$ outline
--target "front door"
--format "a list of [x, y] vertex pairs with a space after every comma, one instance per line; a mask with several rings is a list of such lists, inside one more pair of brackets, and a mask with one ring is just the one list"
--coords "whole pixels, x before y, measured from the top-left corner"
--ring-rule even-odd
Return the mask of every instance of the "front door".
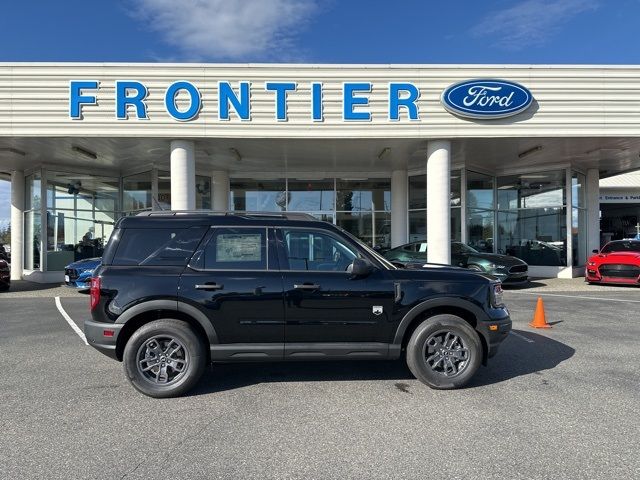
[[205, 239], [204, 246], [196, 254], [180, 280], [180, 296], [195, 305], [209, 317], [222, 346], [212, 347], [228, 351], [230, 355], [241, 355], [242, 351], [234, 352], [232, 343], [243, 349], [242, 344], [264, 345], [263, 349], [253, 347], [244, 352], [247, 358], [265, 356], [281, 356], [284, 338], [284, 314], [282, 280], [278, 269], [273, 230], [262, 227], [220, 227], [212, 229]]
[[370, 275], [362, 278], [353, 277], [347, 270], [358, 253], [354, 246], [327, 231], [301, 228], [284, 228], [278, 231], [279, 258], [283, 277], [286, 325], [285, 330], [285, 343], [320, 342], [380, 342], [385, 343], [390, 342], [393, 301], [393, 282], [385, 270], [377, 269]]

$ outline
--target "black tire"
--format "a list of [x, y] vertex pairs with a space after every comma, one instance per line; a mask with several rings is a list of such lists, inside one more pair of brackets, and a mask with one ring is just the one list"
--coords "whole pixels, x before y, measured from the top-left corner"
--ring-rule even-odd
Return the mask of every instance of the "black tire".
[[[424, 320], [413, 333], [406, 348], [406, 358], [409, 369], [416, 378], [428, 386], [435, 389], [453, 389], [462, 387], [471, 379], [481, 364], [483, 351], [480, 339], [477, 332], [463, 319], [457, 316], [448, 314], [439, 314]], [[451, 349], [445, 348], [441, 341], [439, 345], [437, 341], [445, 338], [449, 338], [446, 344], [451, 343]], [[453, 342], [453, 336], [458, 337], [457, 341]], [[446, 332], [450, 333], [452, 337], [446, 337]]]
[[[137, 390], [146, 395], [156, 398], [176, 397], [184, 394], [196, 385], [205, 370], [207, 357], [204, 343], [187, 323], [173, 319], [161, 319], [146, 324], [135, 331], [125, 346], [123, 358], [123, 364], [126, 377]], [[169, 355], [172, 350], [174, 354]]]

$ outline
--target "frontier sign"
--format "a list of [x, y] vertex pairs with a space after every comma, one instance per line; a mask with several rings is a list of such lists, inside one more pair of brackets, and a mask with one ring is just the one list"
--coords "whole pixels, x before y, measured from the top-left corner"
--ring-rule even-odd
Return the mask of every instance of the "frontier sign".
[[[308, 102], [309, 116], [313, 122], [324, 122], [323, 84], [319, 82], [306, 83], [266, 81], [263, 85], [246, 81], [234, 82], [236, 86], [226, 81], [217, 81], [218, 121], [229, 121], [232, 115], [243, 121], [251, 121], [251, 94], [260, 91], [273, 95], [275, 121], [284, 122], [288, 121], [288, 98], [303, 95]], [[527, 89], [515, 83], [501, 80], [471, 80], [450, 86], [442, 94], [441, 101], [447, 110], [459, 116], [474, 118], [501, 118], [522, 112], [530, 105], [533, 97]], [[202, 95], [200, 89], [189, 81], [181, 80], [171, 83], [162, 93], [164, 108], [168, 116], [179, 122], [188, 122], [198, 117], [202, 107]], [[134, 80], [116, 80], [114, 84], [115, 104], [115, 116], [116, 120], [148, 119], [147, 100], [151, 95], [145, 83]], [[387, 121], [420, 121], [419, 103], [421, 91], [412, 82], [390, 82], [383, 85], [387, 95], [386, 110]], [[370, 82], [343, 82], [341, 87], [342, 121], [347, 122], [370, 122], [371, 115], [370, 95], [374, 85]], [[83, 106], [98, 105], [101, 86], [98, 80], [70, 80], [69, 85], [69, 117], [74, 120], [83, 120]]]

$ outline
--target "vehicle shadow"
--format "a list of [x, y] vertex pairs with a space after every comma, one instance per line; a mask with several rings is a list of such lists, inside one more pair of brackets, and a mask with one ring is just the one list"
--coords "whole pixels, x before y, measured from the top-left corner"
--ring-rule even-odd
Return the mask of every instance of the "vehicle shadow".
[[523, 290], [531, 288], [542, 287], [547, 285], [545, 284], [534, 280], [530, 280], [529, 282], [522, 284], [503, 284], [503, 288], [506, 290]]
[[551, 370], [574, 355], [575, 349], [563, 343], [548, 337], [532, 332], [520, 330], [514, 330], [501, 345], [498, 354], [490, 360], [488, 367], [480, 368], [466, 388], [473, 388], [498, 383], [521, 376], [532, 374], [542, 375], [545, 370]]
[[[397, 361], [317, 361], [266, 363], [216, 364], [207, 371], [199, 384], [189, 395], [201, 395], [232, 390], [256, 384], [272, 382], [322, 382], [396, 380], [410, 380], [415, 379], [402, 359]], [[466, 388], [475, 388], [498, 383], [529, 374], [540, 374], [545, 370], [550, 370], [574, 355], [575, 349], [553, 339], [531, 332], [516, 330], [503, 343], [498, 354], [490, 360], [488, 367], [481, 367]]]
[[200, 395], [232, 390], [256, 384], [274, 382], [329, 382], [352, 381], [399, 380], [410, 380], [414, 378], [406, 365], [405, 361], [309, 361], [256, 363], [214, 364], [205, 374], [196, 388], [187, 395]]

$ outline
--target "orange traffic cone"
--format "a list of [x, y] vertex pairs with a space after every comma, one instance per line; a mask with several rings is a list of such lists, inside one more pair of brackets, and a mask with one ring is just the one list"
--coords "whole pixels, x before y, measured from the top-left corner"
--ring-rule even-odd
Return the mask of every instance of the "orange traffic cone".
[[536, 309], [534, 315], [533, 321], [528, 325], [534, 328], [552, 328], [552, 326], [547, 323], [544, 308], [544, 304], [542, 298], [538, 297]]

